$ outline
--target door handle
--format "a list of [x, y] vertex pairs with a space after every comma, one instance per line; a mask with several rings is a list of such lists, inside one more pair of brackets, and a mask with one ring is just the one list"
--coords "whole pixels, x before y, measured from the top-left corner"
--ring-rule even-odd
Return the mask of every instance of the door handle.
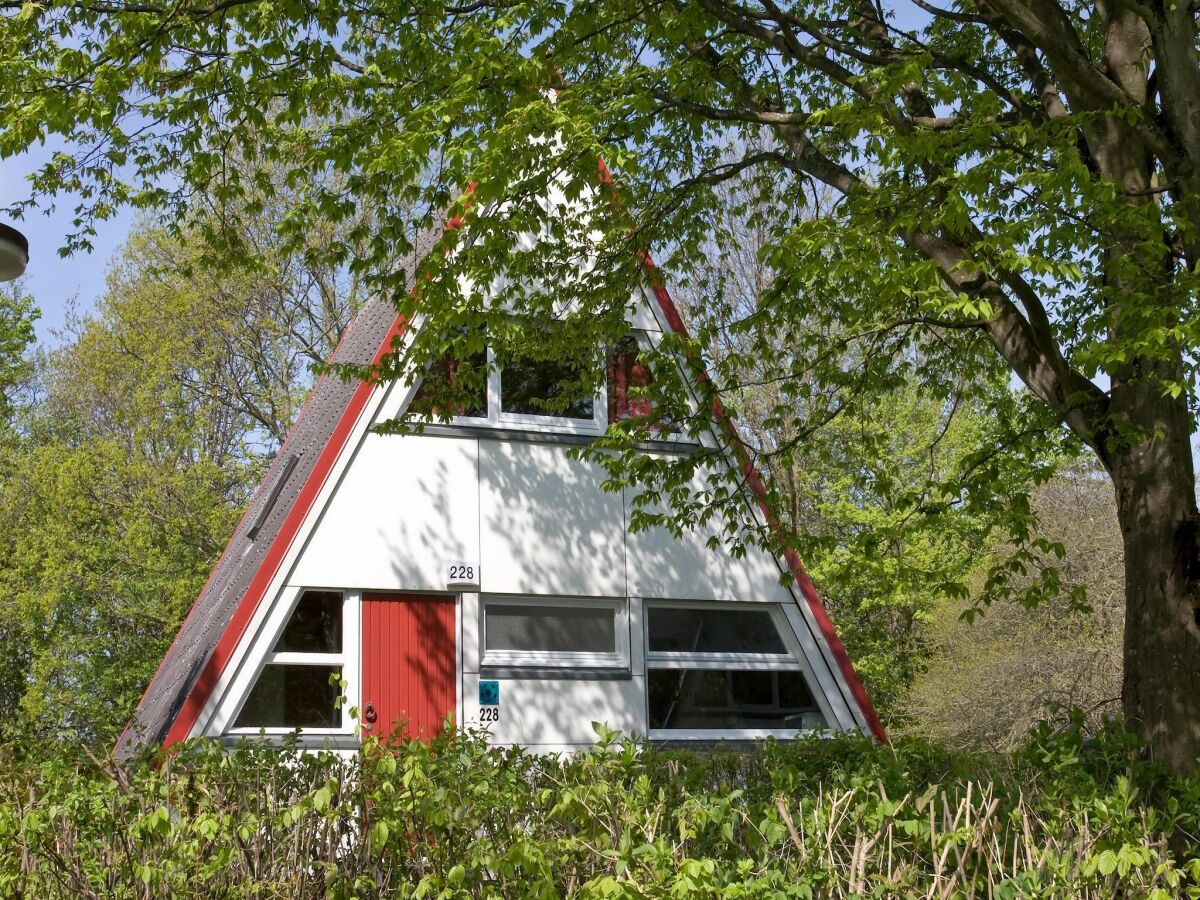
[[375, 723], [377, 719], [377, 711], [372, 703], [367, 703], [364, 710], [363, 716], [366, 723], [371, 724]]

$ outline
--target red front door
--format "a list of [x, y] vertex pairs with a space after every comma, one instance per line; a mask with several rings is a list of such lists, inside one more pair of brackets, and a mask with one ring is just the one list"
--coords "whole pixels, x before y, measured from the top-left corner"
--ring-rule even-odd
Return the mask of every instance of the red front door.
[[405, 736], [428, 738], [441, 733], [447, 715], [454, 713], [456, 708], [456, 654], [455, 599], [451, 597], [368, 593], [363, 595], [361, 615], [362, 645], [362, 687], [360, 721], [373, 735], [386, 736], [403, 723]]

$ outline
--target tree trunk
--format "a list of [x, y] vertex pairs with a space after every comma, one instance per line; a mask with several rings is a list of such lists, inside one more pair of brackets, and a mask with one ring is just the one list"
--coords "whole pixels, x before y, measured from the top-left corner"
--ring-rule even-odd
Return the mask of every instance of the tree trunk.
[[1160, 383], [1125, 384], [1114, 396], [1147, 435], [1110, 456], [1110, 469], [1116, 490], [1125, 559], [1126, 611], [1124, 650], [1123, 708], [1129, 725], [1149, 743], [1155, 758], [1177, 772], [1194, 772], [1200, 752], [1200, 534], [1186, 405], [1182, 396], [1175, 400], [1163, 396]]

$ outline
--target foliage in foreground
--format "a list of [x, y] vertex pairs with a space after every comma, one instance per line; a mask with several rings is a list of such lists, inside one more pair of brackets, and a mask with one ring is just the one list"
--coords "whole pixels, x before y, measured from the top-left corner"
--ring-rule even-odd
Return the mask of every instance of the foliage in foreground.
[[538, 757], [492, 748], [477, 734], [405, 744], [390, 752], [373, 745], [356, 761], [244, 743], [231, 753], [203, 742], [120, 770], [59, 758], [38, 762], [11, 754], [0, 777], [0, 889], [6, 895], [120, 897], [196, 896], [609, 897], [885, 897], [892, 896], [1085, 897], [1200, 897], [1200, 778], [1180, 779], [1142, 760], [1143, 748], [1123, 731], [1110, 727], [1086, 743], [1077, 729], [1041, 734], [1023, 752], [999, 759], [948, 755], [914, 743], [893, 751], [849, 737], [764, 745], [747, 752], [661, 752], [605, 736], [597, 750], [568, 757]]

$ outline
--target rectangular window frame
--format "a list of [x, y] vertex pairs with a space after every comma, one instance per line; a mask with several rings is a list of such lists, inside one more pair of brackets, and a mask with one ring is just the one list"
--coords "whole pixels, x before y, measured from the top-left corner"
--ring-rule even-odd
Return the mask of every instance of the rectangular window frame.
[[495, 364], [495, 355], [490, 345], [487, 350], [487, 359], [489, 366], [487, 381], [486, 416], [457, 416], [452, 419], [453, 424], [506, 430], [535, 431], [564, 434], [601, 435], [607, 428], [607, 383], [603, 384], [593, 399], [593, 415], [591, 419], [573, 418], [558, 416], [509, 413], [501, 411], [501, 371]]
[[[627, 598], [577, 598], [571, 597], [480, 594], [478, 632], [480, 669], [581, 670], [630, 670], [631, 648], [629, 621], [629, 606]], [[487, 650], [487, 608], [489, 604], [546, 608], [563, 607], [586, 607], [612, 610], [614, 617], [615, 652], [609, 653], [566, 651], [541, 651]]]
[[[697, 741], [752, 740], [770, 738], [790, 739], [800, 734], [812, 733], [813, 729], [747, 728], [701, 729], [666, 729], [649, 727], [650, 717], [648, 681], [650, 670], [798, 671], [804, 675], [817, 708], [828, 726], [834, 719], [826, 701], [820, 692], [818, 680], [802, 661], [802, 653], [783, 608], [779, 603], [655, 600], [645, 598], [643, 616], [644, 625], [642, 638], [647, 679], [645, 695], [648, 738], [652, 741]], [[706, 610], [765, 609], [787, 649], [784, 654], [650, 651], [650, 612], [651, 608]]]
[[[273, 648], [283, 632], [302, 596], [308, 590], [340, 591], [342, 595], [342, 648], [340, 653], [287, 651], [278, 653], [270, 649], [263, 655], [228, 716], [228, 724], [222, 733], [233, 736], [253, 737], [262, 734], [269, 736], [283, 736], [297, 731], [304, 736], [333, 736], [354, 735], [358, 723], [350, 714], [351, 708], [358, 705], [358, 690], [361, 634], [359, 621], [361, 592], [327, 587], [305, 587], [298, 590], [282, 614], [275, 617], [263, 637], [268, 638], [267, 647]], [[335, 726], [233, 726], [265, 667], [273, 664], [324, 666], [340, 666], [341, 677], [347, 684], [340, 712], [340, 724]]]

